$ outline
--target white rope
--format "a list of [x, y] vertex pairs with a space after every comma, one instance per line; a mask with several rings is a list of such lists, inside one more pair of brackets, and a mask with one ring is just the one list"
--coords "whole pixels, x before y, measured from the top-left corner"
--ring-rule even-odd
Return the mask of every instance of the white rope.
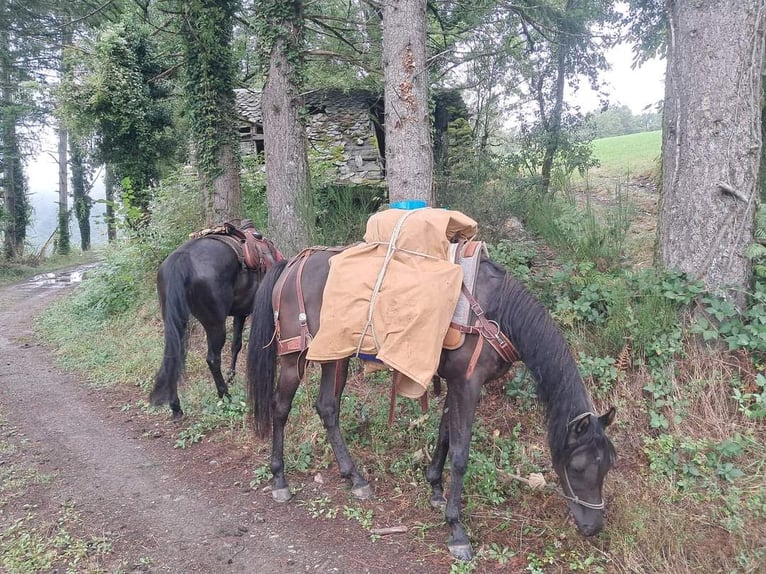
[[380, 270], [374, 287], [372, 291], [368, 313], [368, 318], [364, 328], [360, 336], [356, 352], [356, 357], [360, 354], [366, 334], [370, 330], [375, 348], [378, 349], [379, 347], [373, 323], [374, 310], [378, 294], [382, 285], [389, 264], [397, 250], [396, 246], [396, 242], [406, 219], [416, 211], [414, 210], [404, 212], [397, 222], [392, 232], [387, 251], [383, 264]]

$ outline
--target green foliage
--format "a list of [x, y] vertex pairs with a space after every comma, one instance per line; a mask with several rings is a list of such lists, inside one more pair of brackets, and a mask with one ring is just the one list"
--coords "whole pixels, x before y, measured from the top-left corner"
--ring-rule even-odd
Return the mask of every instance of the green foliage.
[[318, 519], [322, 518], [331, 520], [336, 518], [338, 513], [338, 508], [330, 505], [332, 501], [329, 496], [321, 496], [305, 501], [299, 502], [298, 505], [306, 509], [309, 515], [313, 518]]
[[354, 507], [344, 506], [343, 513], [344, 517], [349, 520], [355, 520], [366, 530], [370, 530], [372, 526], [373, 511], [371, 509], [367, 509], [360, 507]]
[[247, 218], [251, 219], [258, 230], [266, 230], [268, 221], [265, 173], [265, 168], [263, 155], [254, 156], [249, 155], [242, 158], [241, 177], [243, 212]]
[[730, 301], [714, 295], [707, 295], [701, 298], [702, 310], [705, 314], [698, 316], [696, 322], [691, 329], [693, 333], [701, 335], [705, 341], [720, 339], [726, 342], [730, 350], [743, 349], [755, 352], [762, 356], [766, 355], [766, 283], [759, 281], [754, 285], [754, 291], [751, 295], [749, 305], [741, 314]]
[[661, 115], [658, 110], [651, 113], [642, 113], [636, 117], [626, 105], [617, 105], [588, 116], [587, 123], [593, 127], [595, 138], [607, 138], [642, 132], [656, 131], [661, 129]]
[[520, 241], [501, 240], [497, 243], [487, 245], [490, 258], [495, 262], [502, 265], [517, 279], [524, 283], [530, 279], [532, 262], [534, 258], [537, 254], [537, 250], [534, 243], [530, 241], [526, 242]]
[[588, 129], [583, 126], [583, 119], [577, 115], [573, 115], [566, 118], [560, 132], [553, 133], [548, 129], [543, 128], [539, 123], [530, 125], [526, 124], [522, 125], [517, 144], [517, 149], [509, 155], [508, 160], [511, 167], [519, 172], [528, 176], [535, 176], [540, 173], [553, 138], [556, 143], [556, 152], [554, 158], [554, 173], [559, 172], [558, 178], [567, 178], [576, 172], [582, 174], [588, 170], [599, 165], [598, 159], [594, 156], [591, 142], [593, 136]]
[[328, 245], [345, 245], [362, 240], [365, 232], [368, 218], [373, 213], [385, 202], [385, 189], [379, 186], [367, 185], [361, 185], [349, 186], [331, 184], [315, 190], [314, 197], [314, 203], [316, 210], [316, 234], [319, 244]]
[[146, 212], [150, 199], [149, 186], [158, 181], [163, 163], [169, 159], [176, 148], [176, 139], [171, 128], [171, 85], [160, 75], [168, 66], [162, 57], [151, 28], [128, 18], [122, 22], [105, 26], [97, 39], [85, 54], [80, 51], [70, 53], [68, 57], [81, 68], [80, 72], [65, 80], [59, 91], [62, 113], [73, 130], [82, 139], [92, 136], [97, 137], [97, 159], [111, 165], [118, 180], [129, 180], [132, 187], [132, 202], [142, 213]]
[[740, 381], [733, 381], [732, 397], [738, 405], [738, 410], [749, 419], [766, 419], [766, 378], [762, 373], [758, 373], [755, 382], [756, 390], [749, 392], [742, 390]]
[[176, 448], [185, 449], [201, 441], [212, 432], [224, 429], [243, 429], [246, 421], [247, 407], [245, 392], [242, 384], [230, 387], [231, 398], [218, 399], [216, 395], [210, 392], [210, 382], [204, 379], [200, 384], [201, 390], [197, 401], [185, 402], [185, 404], [192, 404], [191, 408], [187, 407], [187, 412], [194, 416], [188, 417], [193, 421], [190, 425], [184, 428], [178, 433], [175, 445]]
[[292, 0], [255, 0], [254, 5], [254, 19], [249, 23], [258, 39], [257, 47], [259, 52], [258, 61], [262, 74], [266, 75], [269, 68], [272, 51], [277, 47], [283, 51], [290, 65], [291, 81], [294, 86], [302, 86], [305, 82], [305, 69], [303, 63], [303, 52], [305, 40], [304, 31], [304, 17], [301, 3], [297, 3]]
[[449, 173], [436, 179], [436, 193], [438, 206], [460, 211], [481, 223], [482, 239], [491, 242], [497, 242], [505, 236], [505, 227], [509, 214], [513, 213], [513, 187], [525, 185], [526, 181], [517, 179], [510, 173], [504, 160], [501, 156], [492, 153], [462, 149], [451, 162]]
[[533, 187], [517, 189], [510, 202], [512, 211], [520, 216], [528, 230], [539, 235], [551, 246], [561, 251], [567, 257], [577, 261], [588, 260], [602, 267], [616, 268], [621, 264], [625, 248], [627, 231], [630, 223], [631, 208], [618, 188], [615, 205], [608, 207], [601, 213], [597, 213], [587, 196], [584, 206], [577, 203], [572, 195], [561, 197], [550, 194], [542, 195]]
[[580, 373], [586, 381], [590, 382], [589, 388], [592, 389], [597, 397], [602, 397], [607, 395], [612, 389], [618, 377], [618, 371], [615, 365], [615, 359], [609, 356], [603, 357], [590, 357], [580, 352], [578, 361]]
[[[734, 483], [745, 475], [736, 465], [736, 461], [744, 454], [747, 439], [739, 435], [721, 442], [715, 442], [709, 439], [695, 439], [667, 434], [661, 434], [655, 438], [644, 437], [644, 450], [650, 462], [650, 469], [657, 475], [663, 475], [670, 478], [677, 492], [681, 493], [688, 492], [704, 497], [720, 492], [722, 486], [721, 482]], [[705, 489], [710, 489], [710, 493], [705, 493]]]
[[174, 174], [169, 175], [157, 189], [151, 206], [153, 217], [140, 233], [110, 246], [106, 251], [104, 264], [97, 269], [72, 299], [72, 307], [76, 314], [102, 321], [110, 317], [132, 311], [149, 294], [154, 292], [154, 279], [157, 268], [167, 255], [187, 239], [190, 232], [199, 228], [202, 218], [197, 179], [190, 170], [184, 169]]

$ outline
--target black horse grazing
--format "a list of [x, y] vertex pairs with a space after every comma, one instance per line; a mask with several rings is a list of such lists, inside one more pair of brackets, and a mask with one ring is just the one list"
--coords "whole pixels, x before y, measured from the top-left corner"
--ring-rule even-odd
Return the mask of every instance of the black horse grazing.
[[[537, 394], [546, 407], [549, 445], [553, 463], [570, 510], [581, 533], [587, 536], [596, 534], [603, 528], [604, 504], [602, 484], [616, 457], [615, 450], [604, 431], [614, 418], [614, 407], [601, 417], [595, 414], [576, 364], [562, 334], [541, 304], [500, 266], [486, 258], [480, 262], [476, 298], [490, 320], [494, 321], [508, 338], [538, 383]], [[280, 369], [275, 395], [276, 349], [272, 295], [279, 298], [280, 340], [302, 335], [295, 275], [300, 265], [287, 266], [284, 262], [274, 266], [266, 275], [256, 296], [248, 352], [248, 398], [258, 433], [263, 436], [273, 429], [272, 471], [274, 476], [273, 495], [277, 501], [289, 501], [290, 495], [285, 477], [283, 454], [284, 429], [293, 398], [305, 369], [305, 352], [289, 352], [280, 356]], [[490, 344], [482, 344], [474, 357], [481, 335], [467, 334], [465, 344], [457, 350], [442, 352], [437, 373], [446, 380], [448, 389], [433, 457], [424, 473], [432, 488], [431, 504], [438, 508], [445, 504], [442, 476], [447, 454], [451, 460], [451, 486], [444, 513], [452, 534], [448, 546], [453, 556], [467, 561], [472, 558], [470, 543], [461, 521], [461, 498], [474, 416], [482, 384], [507, 372], [510, 366]], [[339, 405], [347, 374], [348, 359], [321, 364], [322, 375], [316, 408], [324, 424], [342, 476], [351, 480], [352, 493], [361, 498], [372, 495], [369, 484], [359, 473], [346, 448], [339, 429]], [[321, 304], [332, 252], [320, 251], [310, 254], [303, 267], [301, 285], [306, 319], [303, 323], [313, 335], [318, 328]], [[283, 272], [287, 279], [274, 289]]]
[[[244, 322], [252, 310], [255, 293], [262, 278], [270, 266], [283, 258], [270, 240], [264, 239], [259, 233], [244, 229], [254, 237], [250, 240], [253, 268], [245, 267], [241, 242], [232, 237], [217, 235], [206, 235], [186, 242], [170, 254], [158, 268], [157, 287], [164, 324], [164, 353], [162, 363], [156, 375], [150, 401], [152, 405], [170, 404], [174, 420], [183, 416], [177, 391], [177, 383], [185, 364], [185, 335], [190, 313], [197, 318], [205, 329], [208, 348], [206, 360], [214, 379], [219, 398], [229, 395], [228, 386], [234, 375], [238, 353], [241, 349]], [[226, 381], [221, 373], [221, 352], [226, 339], [226, 318], [233, 315], [232, 359]]]

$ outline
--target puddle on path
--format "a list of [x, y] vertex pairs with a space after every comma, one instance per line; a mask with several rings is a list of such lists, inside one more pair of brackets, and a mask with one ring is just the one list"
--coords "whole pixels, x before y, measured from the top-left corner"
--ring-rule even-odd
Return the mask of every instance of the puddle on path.
[[35, 275], [26, 282], [24, 286], [30, 288], [50, 287], [54, 288], [61, 287], [68, 287], [81, 282], [85, 276], [87, 272], [97, 266], [97, 264], [91, 264], [72, 269], [46, 273]]

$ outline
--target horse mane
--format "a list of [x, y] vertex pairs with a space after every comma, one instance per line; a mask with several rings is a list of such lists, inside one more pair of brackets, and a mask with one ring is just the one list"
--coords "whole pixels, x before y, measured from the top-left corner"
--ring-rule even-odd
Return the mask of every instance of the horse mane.
[[487, 316], [498, 322], [501, 329], [510, 339], [519, 352], [521, 358], [537, 383], [536, 394], [545, 407], [548, 424], [548, 441], [554, 463], [562, 460], [565, 455], [569, 422], [578, 415], [594, 410], [578, 368], [565, 337], [545, 307], [518, 281], [501, 266], [495, 262], [487, 260], [494, 280], [501, 282], [499, 287], [492, 290], [493, 296], [486, 309]]

